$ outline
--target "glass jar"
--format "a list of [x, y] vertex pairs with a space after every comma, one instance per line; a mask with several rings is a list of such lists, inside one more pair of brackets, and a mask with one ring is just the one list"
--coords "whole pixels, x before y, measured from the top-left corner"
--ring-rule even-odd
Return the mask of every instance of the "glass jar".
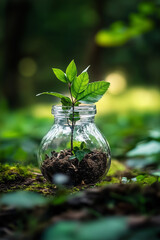
[[38, 154], [38, 159], [42, 174], [49, 182], [53, 182], [53, 178], [55, 174], [64, 174], [68, 176], [72, 185], [76, 186], [82, 184], [91, 184], [101, 180], [104, 175], [108, 172], [110, 165], [111, 161], [111, 157], [109, 145], [96, 126], [94, 122], [96, 111], [96, 105], [81, 105], [74, 107], [74, 116], [73, 113], [73, 107], [53, 106], [52, 109], [52, 113], [54, 116], [54, 124], [49, 131], [44, 137], [41, 142]]

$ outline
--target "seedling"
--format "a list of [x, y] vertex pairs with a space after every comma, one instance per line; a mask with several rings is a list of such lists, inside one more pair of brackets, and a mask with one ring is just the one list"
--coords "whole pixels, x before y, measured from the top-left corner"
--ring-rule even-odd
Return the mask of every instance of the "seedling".
[[59, 93], [53, 92], [43, 92], [36, 95], [37, 96], [45, 94], [55, 96], [61, 99], [62, 106], [68, 106], [72, 108], [72, 114], [70, 114], [69, 119], [71, 122], [71, 124], [68, 123], [71, 129], [71, 152], [73, 156], [74, 157], [75, 157], [80, 161], [83, 159], [84, 155], [90, 152], [90, 150], [85, 147], [85, 144], [86, 143], [82, 142], [80, 148], [76, 147], [73, 146], [73, 137], [74, 129], [76, 122], [80, 119], [79, 114], [80, 113], [75, 112], [75, 106], [79, 106], [80, 103], [91, 104], [97, 102], [103, 95], [107, 90], [110, 84], [109, 82], [101, 81], [100, 81], [89, 83], [89, 76], [87, 72], [87, 71], [89, 67], [86, 68], [81, 74], [77, 76], [77, 69], [74, 60], [72, 60], [68, 66], [65, 73], [61, 70], [56, 68], [52, 68], [53, 71], [57, 78], [68, 86], [69, 92], [70, 94], [70, 98]]
[[69, 158], [72, 159], [76, 158], [80, 161], [79, 162], [83, 159], [85, 155], [91, 152], [90, 150], [86, 148], [86, 146], [85, 142], [82, 142], [79, 148], [78, 146], [74, 147], [72, 153], [74, 155]]

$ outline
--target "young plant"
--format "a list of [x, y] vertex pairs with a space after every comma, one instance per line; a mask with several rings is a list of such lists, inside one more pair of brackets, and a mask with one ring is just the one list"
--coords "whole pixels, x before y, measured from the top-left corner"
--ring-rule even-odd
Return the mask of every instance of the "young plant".
[[85, 142], [82, 142], [80, 145], [80, 147], [77, 146], [73, 147], [73, 149], [72, 154], [74, 155], [69, 158], [72, 159], [76, 158], [80, 161], [79, 162], [83, 159], [85, 155], [91, 152], [90, 150], [86, 148], [86, 146]]
[[69, 90], [70, 96], [70, 98], [59, 93], [53, 92], [43, 92], [36, 95], [37, 96], [45, 94], [55, 96], [61, 99], [62, 106], [68, 106], [72, 107], [72, 114], [70, 114], [69, 119], [71, 121], [71, 125], [69, 125], [71, 129], [71, 151], [80, 161], [83, 159], [84, 155], [85, 154], [89, 152], [89, 150], [84, 147], [84, 143], [80, 144], [82, 145], [80, 149], [76, 149], [76, 146], [74, 149], [73, 142], [73, 138], [74, 128], [76, 123], [80, 118], [79, 119], [79, 115], [75, 110], [75, 106], [77, 106], [82, 103], [90, 104], [93, 103], [97, 102], [103, 95], [107, 90], [110, 84], [109, 82], [101, 81], [100, 81], [89, 83], [89, 76], [87, 72], [87, 71], [89, 67], [86, 68], [81, 74], [77, 76], [77, 69], [74, 60], [72, 60], [68, 66], [65, 73], [61, 70], [56, 68], [52, 68], [53, 71], [57, 78], [64, 83], [67, 84]]

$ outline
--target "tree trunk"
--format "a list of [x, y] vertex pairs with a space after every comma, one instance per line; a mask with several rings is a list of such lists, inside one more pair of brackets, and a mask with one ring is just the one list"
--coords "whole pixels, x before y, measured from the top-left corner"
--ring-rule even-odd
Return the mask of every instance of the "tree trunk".
[[97, 45], [94, 39], [97, 32], [102, 29], [105, 25], [105, 12], [104, 10], [106, 6], [106, 0], [94, 0], [94, 7], [96, 12], [97, 12], [99, 23], [95, 28], [92, 37], [91, 35], [91, 40], [89, 41], [89, 45], [91, 45], [86, 47], [89, 49], [87, 59], [87, 64], [90, 65], [91, 65], [92, 69], [92, 76], [91, 76], [94, 81], [101, 80], [101, 61], [104, 48]]
[[3, 83], [2, 90], [5, 98], [7, 99], [8, 105], [10, 108], [14, 108], [20, 106], [21, 101], [20, 100], [20, 92], [18, 80], [18, 63], [21, 57], [21, 45], [23, 38], [23, 37], [25, 30], [25, 25], [27, 16], [30, 9], [30, 1], [28, 0], [8, 0], [6, 4], [5, 15], [5, 22], [4, 29], [5, 33], [4, 42], [4, 66]]

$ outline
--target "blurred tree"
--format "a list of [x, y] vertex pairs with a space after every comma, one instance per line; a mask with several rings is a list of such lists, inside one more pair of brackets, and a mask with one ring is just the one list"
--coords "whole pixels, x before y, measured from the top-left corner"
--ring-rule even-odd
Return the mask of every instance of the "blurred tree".
[[[109, 28], [110, 29], [104, 29], [100, 31], [96, 34], [96, 43], [101, 46], [103, 47], [107, 47], [120, 46], [126, 43], [130, 40], [152, 30], [154, 26], [154, 21], [149, 18], [145, 15], [152, 14], [155, 12], [155, 8], [154, 4], [142, 3], [144, 4], [139, 5], [140, 7], [139, 6], [140, 11], [137, 13], [131, 13], [129, 16], [129, 21], [128, 25], [126, 24], [122, 21], [117, 21], [111, 24]], [[147, 6], [150, 11], [144, 11], [143, 8]]]
[[100, 80], [101, 74], [101, 64], [103, 49], [104, 48], [99, 45], [98, 45], [96, 41], [93, 41], [95, 34], [103, 28], [105, 27], [106, 18], [105, 11], [106, 3], [110, 1], [108, 0], [104, 0], [98, 1], [100, 0], [95, 0], [92, 2], [94, 10], [95, 11], [98, 18], [98, 22], [97, 25], [95, 25], [93, 32], [93, 33], [89, 42], [90, 48], [87, 44], [87, 48], [89, 48], [88, 56], [86, 56], [87, 60], [87, 65], [91, 65], [92, 67], [92, 71], [91, 75], [93, 80]]
[[4, 43], [4, 73], [2, 89], [4, 96], [8, 101], [8, 106], [12, 108], [17, 107], [21, 105], [20, 96], [19, 84], [18, 79], [18, 73], [17, 69], [19, 60], [22, 55], [21, 48], [21, 44], [25, 30], [25, 25], [30, 8], [30, 0], [22, 0], [24, 1], [18, 0], [7, 0], [6, 4], [5, 13], [5, 25], [4, 30], [5, 28]]
[[[0, 0], [0, 7], [0, 44], [0, 74], [1, 84], [0, 89], [11, 108], [27, 103], [28, 105], [37, 100], [34, 96], [39, 92], [49, 89], [56, 91], [63, 90], [63, 84], [57, 86], [51, 67], [59, 67], [65, 70], [66, 64], [74, 58], [79, 69], [83, 69], [87, 64], [91, 66], [90, 70], [91, 81], [102, 80], [108, 73], [116, 71], [120, 69], [126, 74], [129, 84], [144, 84], [157, 85], [159, 80], [160, 72], [160, 59], [159, 55], [160, 43], [160, 33], [159, 29], [160, 11], [158, 0], [149, 1], [139, 0], [76, 0], [78, 1], [70, 0], [45, 0], [22, 0]], [[27, 57], [31, 60], [28, 67], [29, 71], [36, 65], [35, 73], [30, 76], [17, 68]], [[26, 73], [27, 66], [24, 65]], [[52, 101], [49, 97], [47, 101]]]
[[[124, 5], [126, 11], [127, 7], [125, 5], [127, 1], [123, 1], [118, 5], [118, 1], [116, 0], [114, 1], [116, 2], [114, 12], [113, 10], [112, 15], [117, 14], [117, 9], [121, 7], [122, 16], [119, 16], [109, 23], [109, 27], [107, 25], [95, 34], [95, 41], [99, 46], [103, 47], [103, 54], [101, 62], [106, 63], [102, 67], [103, 70], [106, 64], [111, 72], [117, 69], [121, 69], [127, 72], [129, 76], [129, 81], [133, 84], [143, 84], [154, 85], [158, 83], [160, 75], [160, 68], [157, 67], [160, 63], [160, 58], [158, 52], [160, 48], [160, 33], [159, 29], [160, 19], [160, 5], [159, 1], [155, 0], [151, 1], [141, 1], [131, 0], [128, 5], [131, 4], [130, 8], [128, 12], [124, 14]], [[111, 20], [111, 17], [108, 10], [106, 14], [106, 17]], [[114, 5], [110, 3], [110, 9]], [[108, 71], [105, 69], [104, 75]], [[132, 4], [135, 3], [135, 9]]]

